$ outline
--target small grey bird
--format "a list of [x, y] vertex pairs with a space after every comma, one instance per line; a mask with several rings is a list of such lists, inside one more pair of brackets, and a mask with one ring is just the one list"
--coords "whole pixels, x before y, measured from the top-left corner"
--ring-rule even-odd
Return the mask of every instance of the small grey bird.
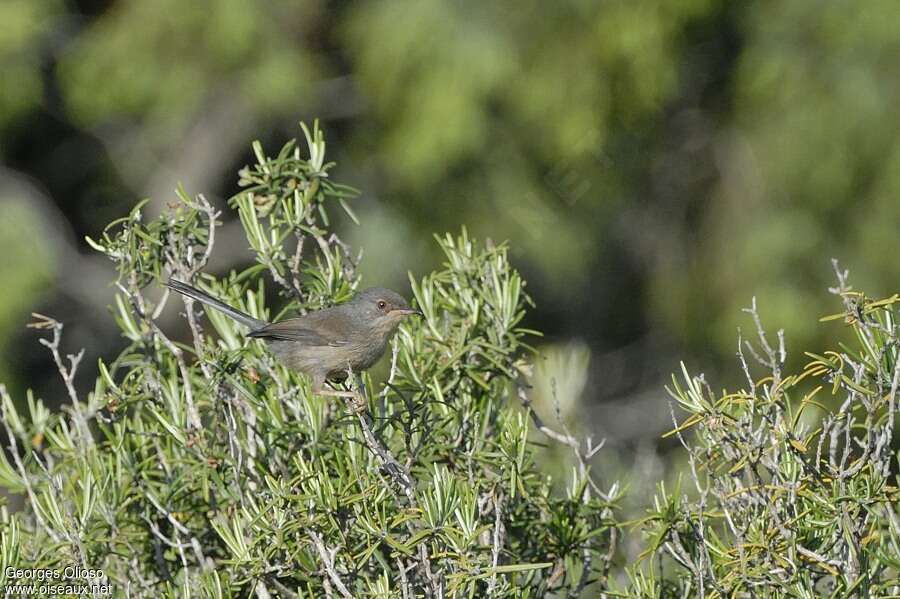
[[422, 315], [421, 311], [411, 308], [403, 297], [394, 291], [382, 288], [370, 288], [358, 293], [350, 302], [277, 322], [270, 323], [257, 319], [222, 302], [185, 282], [170, 280], [165, 286], [222, 312], [250, 329], [248, 337], [264, 339], [274, 355], [287, 367], [307, 375], [312, 379], [312, 389], [316, 394], [354, 397], [352, 393], [324, 389], [327, 379], [345, 379], [348, 368], [357, 373], [366, 370], [378, 361], [384, 353], [391, 337], [405, 316], [413, 314]]

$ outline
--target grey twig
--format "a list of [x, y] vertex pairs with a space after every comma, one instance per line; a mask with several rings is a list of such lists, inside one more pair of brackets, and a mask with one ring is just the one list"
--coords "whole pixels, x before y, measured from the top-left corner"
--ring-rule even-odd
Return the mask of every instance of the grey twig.
[[503, 545], [503, 541], [505, 534], [505, 527], [503, 526], [502, 513], [503, 505], [502, 498], [494, 494], [493, 497], [494, 521], [492, 551], [492, 567], [494, 570], [489, 581], [488, 588], [488, 596], [492, 597], [496, 586], [497, 578], [496, 569], [499, 563], [500, 553]]
[[186, 535], [189, 539], [189, 543], [201, 568], [208, 569], [211, 565], [206, 559], [202, 551], [200, 543], [190, 530], [185, 526], [167, 509], [156, 499], [148, 487], [145, 491], [144, 495], [150, 502], [172, 525], [176, 533], [180, 533]]
[[[377, 458], [381, 466], [387, 473], [400, 487], [412, 507], [417, 505], [414, 493], [415, 484], [410, 474], [378, 439], [373, 433], [368, 412], [355, 406], [350, 407], [355, 412], [367, 447]], [[362, 396], [364, 403], [368, 405], [367, 391], [363, 382], [352, 370], [348, 369], [349, 379], [354, 381], [358, 393]]]
[[41, 338], [39, 342], [50, 350], [56, 366], [64, 382], [67, 392], [72, 403], [73, 413], [77, 429], [81, 437], [87, 445], [94, 445], [94, 440], [87, 425], [87, 418], [74, 386], [74, 378], [79, 364], [84, 354], [83, 348], [78, 354], [69, 354], [67, 357], [69, 361], [69, 366], [64, 365], [59, 349], [63, 328], [63, 324], [53, 318], [37, 313], [31, 313], [36, 320], [26, 326], [30, 328], [41, 329], [52, 329], [53, 333], [52, 339]]
[[314, 531], [310, 529], [307, 533], [314, 543], [328, 577], [343, 597], [347, 599], [351, 599], [354, 597], [347, 588], [336, 571], [333, 560], [334, 552], [327, 549], [321, 537]]
[[[37, 500], [29, 473], [25, 469], [15, 436], [9, 425], [10, 419], [7, 406], [12, 406], [12, 400], [5, 385], [0, 384], [0, 408], [2, 408], [2, 423], [10, 443], [9, 448], [19, 474], [21, 478], [30, 502], [33, 506], [37, 506]], [[35, 508], [33, 511], [37, 524], [46, 531], [54, 542], [60, 542], [60, 536], [43, 518], [39, 510]]]
[[[582, 499], [583, 504], [589, 503], [592, 491], [605, 501], [609, 501], [609, 495], [603, 492], [588, 473], [587, 460], [591, 459], [603, 446], [606, 441], [602, 441], [596, 446], [592, 446], [590, 438], [587, 442], [587, 449], [583, 453], [581, 442], [567, 430], [559, 415], [559, 409], [557, 400], [557, 419], [563, 432], [559, 432], [547, 426], [533, 408], [531, 401], [527, 394], [525, 385], [517, 383], [517, 394], [521, 404], [526, 408], [536, 428], [548, 437], [571, 448], [575, 456], [578, 466], [579, 476], [586, 482]], [[589, 578], [592, 564], [591, 542], [589, 538], [583, 545], [582, 570], [578, 580], [568, 594], [569, 598], [578, 597], [583, 591]], [[610, 544], [615, 544], [615, 536], [610, 535]], [[554, 399], [556, 399], [555, 383], [553, 387]]]
[[[380, 465], [402, 490], [411, 507], [418, 508], [418, 503], [415, 496], [415, 482], [408, 471], [378, 439], [372, 429], [368, 412], [351, 405], [351, 410], [355, 412], [364, 437], [365, 444], [376, 457]], [[443, 597], [443, 575], [433, 573], [431, 566], [431, 561], [424, 543], [419, 545], [419, 562], [425, 576], [431, 586], [430, 591], [437, 597]], [[354, 381], [357, 391], [361, 396], [364, 404], [368, 405], [368, 398], [366, 386], [353, 370], [348, 368], [348, 379]]]
[[201, 428], [201, 421], [193, 399], [193, 388], [190, 373], [187, 367], [182, 350], [166, 336], [156, 323], [148, 315], [143, 305], [143, 299], [120, 283], [116, 283], [117, 287], [129, 300], [133, 308], [138, 315], [150, 328], [153, 333], [166, 347], [175, 358], [181, 375], [185, 393], [186, 417], [189, 431]]

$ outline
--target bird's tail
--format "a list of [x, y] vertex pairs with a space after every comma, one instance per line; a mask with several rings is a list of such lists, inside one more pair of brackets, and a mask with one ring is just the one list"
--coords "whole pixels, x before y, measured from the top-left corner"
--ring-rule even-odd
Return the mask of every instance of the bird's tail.
[[256, 330], [266, 325], [266, 322], [255, 318], [228, 305], [214, 298], [208, 294], [184, 282], [173, 279], [164, 284], [171, 289], [179, 293], [192, 298], [198, 301], [224, 313], [236, 321], [248, 327], [252, 330]]

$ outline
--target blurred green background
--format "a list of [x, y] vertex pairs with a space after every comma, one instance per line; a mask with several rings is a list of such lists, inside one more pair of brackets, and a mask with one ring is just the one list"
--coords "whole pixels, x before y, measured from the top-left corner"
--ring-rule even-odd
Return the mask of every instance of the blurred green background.
[[[320, 117], [339, 179], [364, 191], [353, 205], [363, 224], [336, 223], [342, 237], [364, 250], [364, 282], [408, 290], [406, 271], [422, 276], [440, 260], [430, 235], [465, 225], [476, 236], [508, 241], [537, 305], [527, 325], [545, 331], [538, 392], [559, 397], [560, 413], [641, 462], [671, 422], [662, 387], [681, 359], [718, 387], [742, 381], [735, 359], [737, 327], [751, 325], [742, 311], [756, 294], [766, 325], [785, 329], [790, 357], [799, 364], [804, 350], [821, 350], [829, 330], [817, 318], [840, 309], [826, 289], [834, 281], [830, 258], [839, 258], [856, 286], [878, 296], [900, 288], [900, 112], [900, 4], [893, 0], [716, 2], [711, 0], [416, 1], [356, 2], [237, 0], [180, 1], [68, 0], [2, 0], [0, 8], [0, 375], [18, 395], [29, 386], [50, 402], [63, 395], [48, 356], [25, 325], [34, 310], [66, 322], [65, 350], [88, 349], [78, 384], [90, 386], [97, 356], [113, 357], [123, 345], [107, 313], [113, 270], [82, 241], [146, 196], [151, 214], [163, 210], [178, 182], [219, 202], [236, 191], [237, 169], [252, 160], [249, 141], [258, 137], [271, 154], [298, 132], [297, 121]], [[252, 259], [233, 215], [227, 211], [211, 271], [222, 273]]]

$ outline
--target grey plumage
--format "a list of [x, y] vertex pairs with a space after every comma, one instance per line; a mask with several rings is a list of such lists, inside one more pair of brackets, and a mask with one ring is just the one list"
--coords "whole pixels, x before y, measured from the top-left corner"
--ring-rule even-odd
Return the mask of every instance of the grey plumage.
[[360, 292], [350, 302], [274, 323], [266, 323], [223, 303], [197, 288], [180, 281], [170, 280], [166, 285], [171, 289], [220, 311], [249, 328], [248, 337], [263, 339], [274, 355], [288, 367], [311, 377], [314, 391], [321, 392], [327, 379], [343, 379], [349, 367], [356, 373], [368, 369], [383, 356], [390, 338], [407, 314], [422, 314], [417, 310], [411, 309], [403, 297], [387, 288], [371, 288]]

